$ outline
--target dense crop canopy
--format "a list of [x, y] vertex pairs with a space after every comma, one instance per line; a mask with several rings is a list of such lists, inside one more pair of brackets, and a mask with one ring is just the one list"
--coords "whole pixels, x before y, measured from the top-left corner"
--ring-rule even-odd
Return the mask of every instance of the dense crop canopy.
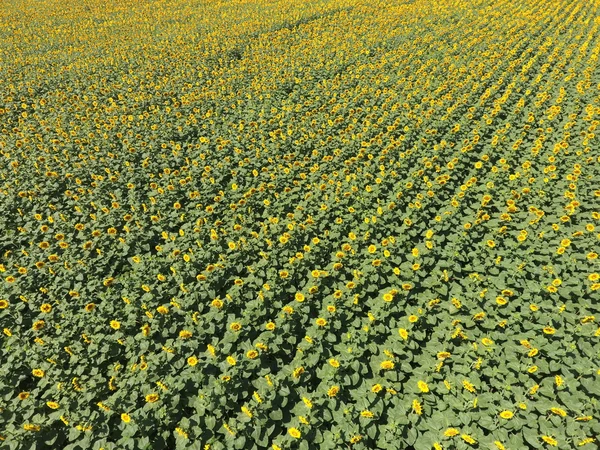
[[600, 143], [595, 132], [600, 122], [600, 1], [596, 0], [254, 0], [87, 0], [10, 0], [0, 12], [0, 448], [209, 449], [449, 449], [598, 448], [600, 410]]

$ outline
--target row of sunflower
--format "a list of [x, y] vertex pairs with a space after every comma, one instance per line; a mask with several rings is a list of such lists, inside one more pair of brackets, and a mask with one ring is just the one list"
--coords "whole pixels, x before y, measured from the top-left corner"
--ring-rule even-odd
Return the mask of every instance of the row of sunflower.
[[10, 5], [0, 13], [4, 70], [0, 95], [0, 330], [0, 439], [7, 448], [211, 448], [436, 448], [596, 448], [599, 422], [600, 161], [595, 131], [600, 122], [598, 73], [600, 2], [579, 0], [472, 2], [325, 0], [205, 2], [174, 0], [82, 3], [48, 0]]

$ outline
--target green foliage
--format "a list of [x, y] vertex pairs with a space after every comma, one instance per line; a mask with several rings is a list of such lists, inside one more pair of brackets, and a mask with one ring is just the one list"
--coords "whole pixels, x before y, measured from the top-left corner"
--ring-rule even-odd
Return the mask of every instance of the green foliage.
[[600, 155], [595, 131], [600, 122], [598, 71], [600, 4], [595, 0], [470, 2], [329, 0], [257, 2], [70, 2], [47, 0], [10, 3], [0, 15], [2, 39], [3, 68], [0, 95], [0, 434], [1, 448], [128, 449], [353, 449], [595, 448], [600, 430], [600, 295]]

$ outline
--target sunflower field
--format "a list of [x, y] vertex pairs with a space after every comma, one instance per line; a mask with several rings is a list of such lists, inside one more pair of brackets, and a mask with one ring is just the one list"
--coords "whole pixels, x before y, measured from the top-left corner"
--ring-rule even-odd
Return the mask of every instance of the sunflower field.
[[6, 0], [0, 8], [0, 449], [249, 449], [595, 449], [600, 438], [600, 143], [600, 0], [20, 0]]

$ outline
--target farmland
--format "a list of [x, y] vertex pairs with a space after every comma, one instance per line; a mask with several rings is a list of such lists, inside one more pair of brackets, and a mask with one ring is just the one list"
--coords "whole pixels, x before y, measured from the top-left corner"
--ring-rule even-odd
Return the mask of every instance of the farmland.
[[168, 0], [136, 1], [8, 0], [0, 9], [0, 448], [19, 449], [450, 449], [598, 448], [600, 400], [600, 144], [596, 131], [600, 121], [600, 0], [370, 0]]

